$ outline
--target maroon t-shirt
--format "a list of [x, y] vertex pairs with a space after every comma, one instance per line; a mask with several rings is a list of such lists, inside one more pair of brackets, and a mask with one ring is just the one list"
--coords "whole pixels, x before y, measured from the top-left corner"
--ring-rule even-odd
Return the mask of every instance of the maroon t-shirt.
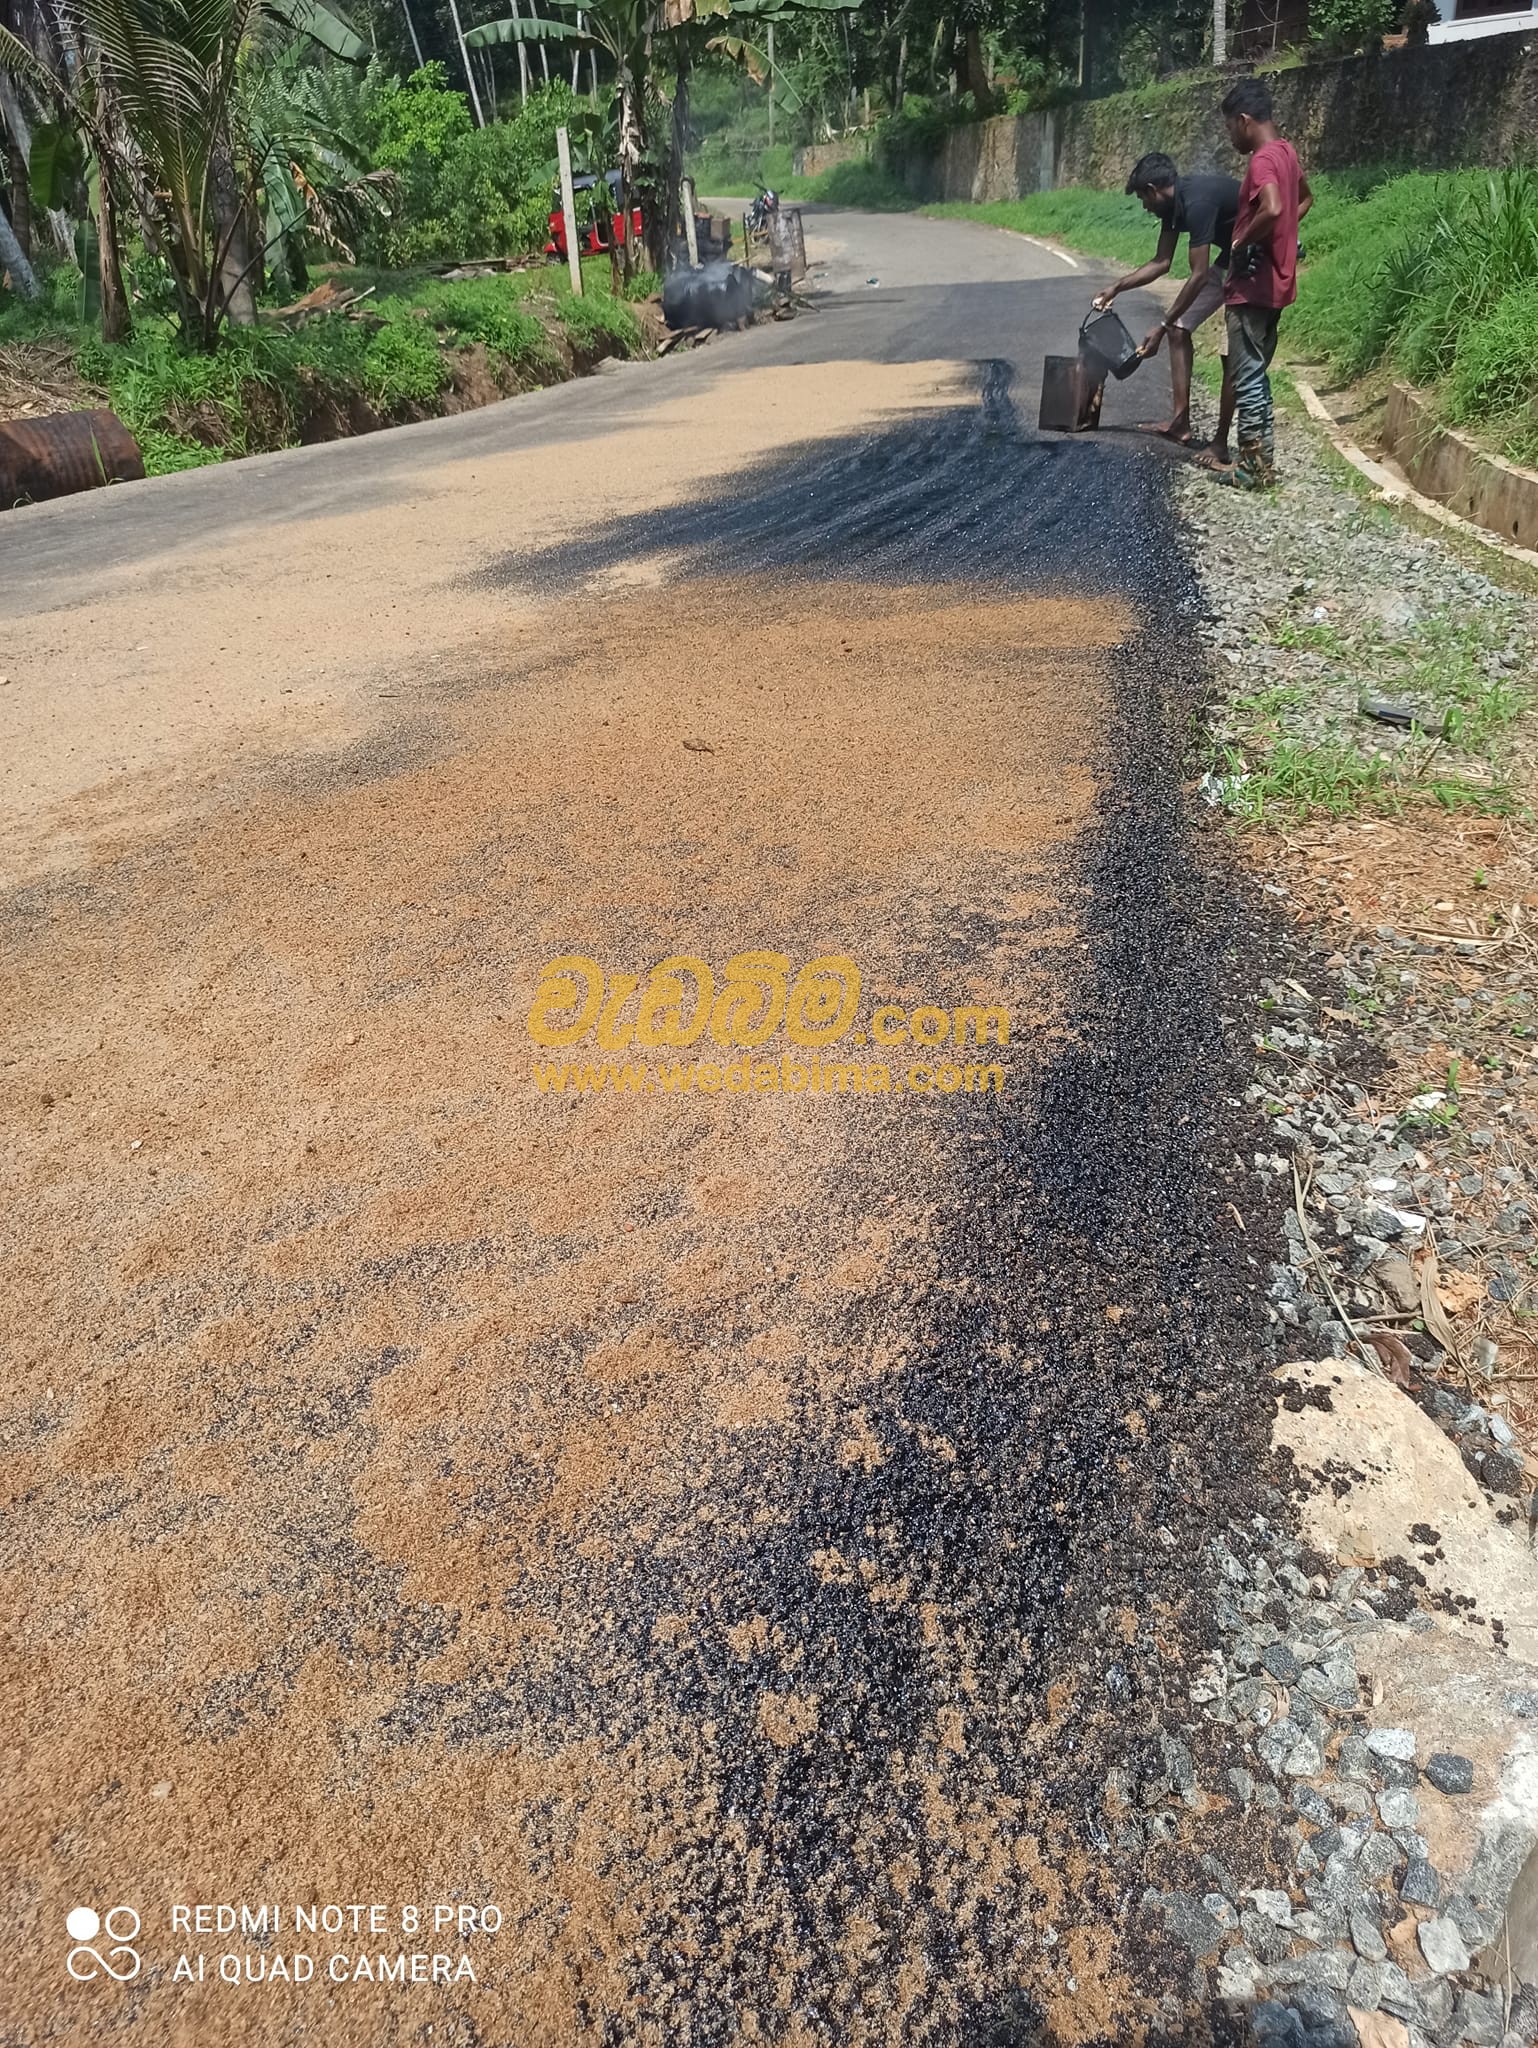
[[1299, 213], [1300, 165], [1294, 148], [1285, 138], [1262, 144], [1250, 156], [1242, 183], [1236, 229], [1242, 234], [1245, 220], [1257, 193], [1268, 183], [1278, 186], [1282, 210], [1268, 241], [1260, 243], [1261, 257], [1250, 276], [1239, 276], [1237, 264], [1231, 269], [1225, 295], [1226, 304], [1249, 304], [1279, 309], [1295, 301]]

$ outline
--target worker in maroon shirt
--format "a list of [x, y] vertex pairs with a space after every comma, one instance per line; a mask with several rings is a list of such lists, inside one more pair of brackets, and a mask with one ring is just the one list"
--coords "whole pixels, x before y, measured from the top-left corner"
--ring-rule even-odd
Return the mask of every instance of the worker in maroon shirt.
[[1245, 489], [1264, 489], [1274, 484], [1274, 421], [1269, 369], [1275, 350], [1281, 311], [1295, 299], [1299, 224], [1313, 200], [1293, 146], [1276, 130], [1271, 90], [1254, 76], [1239, 81], [1222, 100], [1222, 112], [1234, 148], [1249, 159], [1241, 186], [1225, 300], [1228, 347], [1227, 367], [1237, 416], [1238, 451], [1232, 466], [1223, 462], [1218, 448], [1208, 462], [1225, 480]]

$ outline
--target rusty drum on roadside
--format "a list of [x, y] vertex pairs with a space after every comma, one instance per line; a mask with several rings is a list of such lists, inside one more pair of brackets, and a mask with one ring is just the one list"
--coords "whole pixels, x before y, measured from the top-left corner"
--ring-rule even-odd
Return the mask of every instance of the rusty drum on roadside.
[[782, 206], [770, 215], [768, 230], [771, 260], [769, 267], [777, 277], [787, 277], [793, 281], [805, 275], [807, 268], [803, 222], [800, 209]]
[[143, 459], [134, 437], [112, 411], [102, 408], [0, 422], [0, 510], [92, 489], [100, 485], [142, 479], [145, 474]]

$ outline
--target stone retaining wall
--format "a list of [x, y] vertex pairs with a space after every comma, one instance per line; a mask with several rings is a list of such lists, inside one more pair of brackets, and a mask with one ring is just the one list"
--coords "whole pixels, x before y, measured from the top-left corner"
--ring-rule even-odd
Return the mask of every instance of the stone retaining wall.
[[[1505, 35], [1306, 66], [1276, 74], [1274, 86], [1282, 124], [1310, 169], [1325, 172], [1367, 163], [1429, 169], [1513, 163], [1538, 158], [1538, 35]], [[1185, 169], [1236, 168], [1218, 109], [1226, 79], [1213, 75], [1013, 117], [1003, 117], [950, 130], [936, 151], [899, 157], [891, 166], [916, 197], [928, 200], [996, 201], [1061, 186], [1082, 185], [1118, 190], [1134, 160], [1150, 149], [1164, 149]]]

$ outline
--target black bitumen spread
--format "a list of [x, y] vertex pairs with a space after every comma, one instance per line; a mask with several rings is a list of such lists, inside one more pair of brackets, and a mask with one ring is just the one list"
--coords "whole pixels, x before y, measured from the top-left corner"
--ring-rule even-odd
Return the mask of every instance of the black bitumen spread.
[[[1121, 1963], [1146, 1994], [1186, 1995], [1191, 1959], [1136, 1940], [1136, 1906], [1155, 1868], [1117, 1849], [1101, 1803], [1104, 1776], [1192, 1717], [1178, 1661], [1200, 1630], [1204, 1538], [1254, 1496], [1267, 1433], [1251, 1282], [1265, 1234], [1237, 1235], [1230, 1202], [1255, 1224], [1256, 1204], [1236, 1160], [1255, 1148], [1236, 1105], [1245, 1079], [1221, 1021], [1220, 991], [1243, 972], [1245, 916], [1233, 884], [1193, 842], [1182, 811], [1181, 763], [1202, 681], [1187, 633], [1199, 605], [1159, 461], [1092, 441], [1044, 442], [1023, 434], [1011, 409], [1007, 366], [984, 365], [978, 406], [905, 421], [763, 466], [720, 497], [616, 524], [536, 559], [508, 559], [498, 579], [576, 579], [632, 554], [681, 553], [686, 577], [761, 572], [1131, 598], [1143, 629], [1117, 656], [1097, 818], [1073, 851], [1086, 960], [1073, 1031], [1020, 1096], [956, 1100], [940, 1271], [883, 1308], [902, 1329], [904, 1362], [866, 1402], [883, 1462], [850, 1468], [806, 1437], [774, 1473], [717, 1460], [711, 1488], [723, 1503], [771, 1505], [767, 1527], [726, 1511], [717, 1541], [644, 1563], [612, 1599], [615, 1686], [557, 1651], [532, 1686], [418, 1693], [400, 1731], [433, 1724], [459, 1741], [536, 1740], [540, 1724], [601, 1730], [610, 1747], [644, 1736], [659, 1716], [734, 1730], [731, 1747], [703, 1742], [689, 1764], [701, 1818], [632, 1963], [639, 2006], [669, 2039], [726, 2043], [752, 2011], [773, 2037], [793, 2016], [813, 2039], [839, 2042], [919, 1955], [935, 1992], [904, 2038], [973, 2044], [1046, 2042], [1040, 1995], [1069, 1969], [1048, 1921], [1126, 1937]], [[945, 1784], [982, 1835], [1027, 1836], [1066, 1898], [1017, 1867], [985, 1894], [970, 1891], [969, 1850], [938, 1851], [916, 1820], [916, 1770], [959, 1664], [927, 1656], [915, 1615], [928, 1600], [950, 1617], [966, 1646], [969, 1753]], [[753, 1737], [753, 1704], [792, 1645], [797, 1689], [821, 1698], [816, 1733], [787, 1751]], [[912, 1588], [901, 1604], [874, 1603], [863, 1586], [809, 1573], [808, 1556], [836, 1551]], [[607, 1603], [577, 1576], [517, 1593], [551, 1616]], [[718, 1623], [675, 1654], [658, 1654], [657, 1617], [699, 1611]], [[783, 1645], [763, 1659], [728, 1653], [724, 1630], [757, 1614]], [[1175, 2021], [1166, 2003], [1163, 2039], [1227, 2038], [1221, 2014]], [[881, 1930], [863, 1963], [835, 1946], [861, 1913]], [[1155, 2016], [1142, 1999], [1106, 2031], [1114, 2041]], [[1106, 1618], [1120, 1607], [1139, 1619], [1130, 1642]], [[920, 1875], [906, 1894], [893, 1871], [910, 1854]], [[770, 2005], [789, 1976], [791, 2011]]]

